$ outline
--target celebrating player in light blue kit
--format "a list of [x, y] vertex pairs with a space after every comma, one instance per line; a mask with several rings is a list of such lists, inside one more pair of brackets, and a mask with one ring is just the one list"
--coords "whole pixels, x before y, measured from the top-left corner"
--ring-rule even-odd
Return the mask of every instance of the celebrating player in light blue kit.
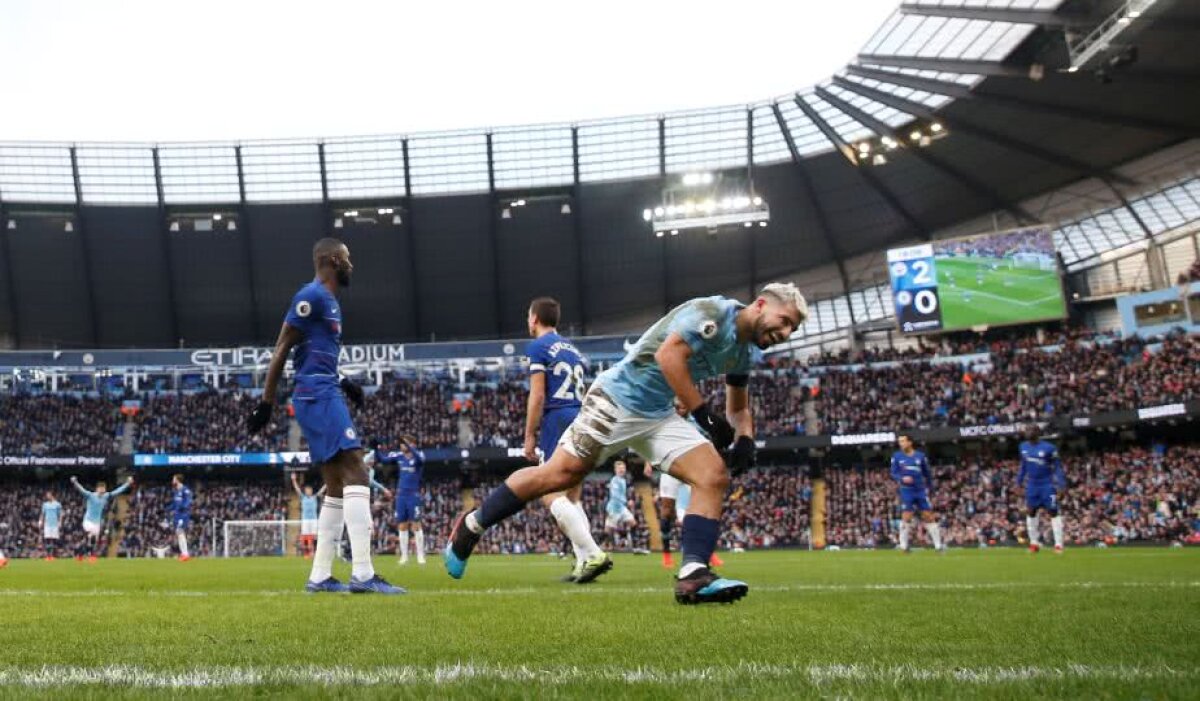
[[627, 466], [624, 460], [617, 460], [614, 464], [614, 475], [608, 483], [608, 498], [606, 502], [605, 532], [613, 539], [617, 530], [634, 525], [636, 520], [628, 505], [628, 481], [626, 477]]
[[193, 492], [183, 483], [183, 474], [175, 474], [172, 479], [171, 522], [176, 535], [179, 552], [179, 560], [185, 562], [190, 559], [186, 531], [190, 527], [191, 517], [191, 509], [193, 501]]
[[[338, 592], [400, 594], [405, 592], [376, 575], [371, 561], [371, 532], [370, 491], [361, 444], [342, 393], [360, 406], [365, 402], [363, 389], [348, 378], [339, 380], [338, 366], [342, 332], [342, 316], [335, 292], [350, 285], [353, 268], [348, 249], [338, 238], [322, 238], [312, 247], [315, 279], [298, 290], [288, 310], [272, 356], [261, 401], [249, 418], [248, 429], [255, 433], [270, 423], [278, 386], [290, 351], [295, 348], [295, 386], [292, 399], [296, 418], [309, 445], [311, 460], [320, 467], [327, 492], [319, 519], [317, 544], [306, 592]], [[352, 552], [353, 567], [349, 588], [332, 576], [332, 564], [343, 525], [348, 533]]]
[[[580, 483], [593, 467], [628, 447], [650, 463], [692, 485], [692, 500], [682, 528], [683, 563], [674, 586], [676, 601], [686, 604], [735, 601], [748, 593], [747, 583], [720, 577], [707, 566], [716, 545], [729, 473], [719, 451], [734, 443], [729, 459], [731, 468], [741, 470], [753, 463], [756, 450], [747, 384], [756, 346], [761, 349], [786, 341], [807, 317], [807, 303], [793, 284], [768, 284], [749, 306], [724, 297], [697, 298], [680, 305], [647, 330], [622, 361], [600, 375], [588, 391], [579, 414], [564, 435], [552, 457], [542, 465], [517, 471], [487, 496], [480, 508], [458, 517], [443, 555], [449, 575], [461, 579], [471, 552], [486, 529], [522, 510], [527, 502], [548, 493], [566, 490]], [[726, 419], [710, 412], [695, 383], [722, 374], [726, 377]], [[674, 412], [673, 401], [677, 395], [708, 437]]]
[[902, 433], [897, 436], [899, 448], [893, 455], [890, 468], [891, 478], [898, 483], [901, 508], [900, 549], [905, 553], [910, 552], [911, 523], [914, 510], [920, 513], [935, 550], [943, 552], [943, 546], [940, 529], [928, 498], [928, 492], [933, 490], [932, 477], [928, 461], [924, 453], [915, 449], [911, 436]]
[[47, 562], [55, 560], [61, 534], [60, 528], [61, 522], [62, 505], [57, 500], [53, 491], [47, 491], [45, 495], [46, 501], [42, 504], [39, 528], [42, 533], [44, 558]]
[[[530, 392], [528, 397], [524, 445], [524, 457], [535, 465], [549, 459], [565, 431], [577, 416], [585, 393], [586, 359], [571, 342], [557, 333], [561, 312], [559, 302], [547, 296], [532, 300], [528, 311], [527, 322], [529, 334], [535, 339], [527, 347]], [[581, 584], [589, 583], [612, 568], [613, 562], [594, 540], [586, 512], [581, 504], [582, 483], [566, 491], [547, 494], [540, 499], [550, 511], [561, 531], [571, 543], [575, 558], [575, 565], [563, 581]]]
[[408, 559], [408, 548], [411, 529], [418, 564], [426, 564], [424, 535], [421, 520], [421, 499], [420, 488], [425, 460], [424, 453], [414, 448], [415, 438], [403, 435], [400, 439], [401, 450], [384, 452], [375, 450], [376, 460], [379, 464], [397, 464], [397, 477], [395, 497], [395, 518], [397, 522], [398, 536], [399, 564], [406, 564]]
[[306, 558], [312, 557], [318, 528], [318, 521], [319, 501], [325, 491], [324, 487], [314, 493], [312, 487], [307, 485], [301, 490], [297, 473], [292, 473], [291, 479], [293, 487], [300, 501], [301, 515], [300, 543], [303, 554]]
[[[110, 499], [127, 491], [133, 482], [133, 478], [129, 477], [126, 482], [112, 492], [108, 492], [106, 483], [102, 481], [97, 483], [95, 492], [90, 491], [81, 486], [76, 477], [72, 476], [70, 480], [73, 486], [85, 497], [86, 507], [83, 523], [83, 529], [86, 535], [84, 549], [87, 553], [89, 562], [95, 562], [105, 511]], [[76, 558], [81, 559], [84, 552], [76, 552]]]
[[1038, 429], [1034, 426], [1026, 431], [1026, 440], [1019, 445], [1020, 465], [1017, 481], [1025, 490], [1026, 520], [1030, 551], [1036, 553], [1040, 551], [1039, 536], [1039, 510], [1050, 514], [1056, 554], [1062, 554], [1064, 546], [1064, 523], [1059, 511], [1056, 489], [1066, 489], [1066, 478], [1055, 445], [1041, 439]]

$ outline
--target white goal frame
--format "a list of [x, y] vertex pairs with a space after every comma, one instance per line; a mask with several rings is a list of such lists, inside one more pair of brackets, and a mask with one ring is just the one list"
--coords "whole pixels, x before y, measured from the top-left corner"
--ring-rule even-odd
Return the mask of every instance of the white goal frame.
[[280, 547], [280, 551], [284, 557], [296, 554], [293, 547], [289, 552], [289, 544], [293, 544], [299, 535], [301, 527], [301, 520], [233, 520], [225, 521], [223, 525], [223, 558], [241, 556], [235, 553], [231, 555], [230, 548], [230, 526], [261, 527], [278, 530], [277, 541]]

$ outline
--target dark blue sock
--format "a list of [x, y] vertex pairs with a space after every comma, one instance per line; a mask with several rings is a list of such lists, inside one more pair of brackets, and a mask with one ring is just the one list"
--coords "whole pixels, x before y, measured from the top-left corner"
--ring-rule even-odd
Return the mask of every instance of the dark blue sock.
[[716, 546], [719, 536], [719, 520], [707, 518], [697, 515], [689, 514], [684, 517], [681, 538], [681, 546], [684, 564], [697, 563], [707, 567]]
[[673, 519], [669, 518], [660, 518], [660, 527], [662, 542], [663, 552], [667, 553], [671, 552], [670, 547], [670, 538], [673, 525]]
[[499, 522], [523, 510], [526, 503], [516, 496], [506, 484], [502, 484], [487, 495], [477, 512], [476, 519], [480, 526], [486, 529]]

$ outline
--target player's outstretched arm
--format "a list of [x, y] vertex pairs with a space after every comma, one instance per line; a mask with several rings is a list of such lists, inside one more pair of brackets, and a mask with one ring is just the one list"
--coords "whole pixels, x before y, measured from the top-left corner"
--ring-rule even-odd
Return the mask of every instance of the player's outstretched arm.
[[285, 323], [282, 327], [268, 368], [262, 399], [253, 411], [247, 422], [250, 432], [254, 433], [259, 431], [267, 425], [270, 421], [276, 398], [278, 387], [290, 350], [301, 341], [301, 334], [300, 330]]
[[724, 450], [734, 439], [734, 429], [725, 419], [710, 413], [690, 374], [687, 364], [693, 350], [678, 332], [671, 332], [664, 341], [655, 354], [655, 359], [658, 363], [665, 380], [718, 450]]
[[[538, 430], [543, 416], [546, 388], [546, 376], [544, 371], [535, 371], [530, 373], [530, 390], [527, 402], [527, 409], [524, 439], [524, 457], [529, 461], [535, 464], [539, 462], [536, 450]], [[551, 456], [545, 456], [546, 460]]]
[[303, 496], [303, 493], [299, 485], [298, 481], [298, 477], [296, 473], [292, 473], [291, 478], [291, 483], [295, 492], [299, 496]]
[[133, 482], [132, 477], [129, 477], [121, 486], [115, 489], [110, 493], [114, 497], [128, 491]]
[[86, 497], [90, 496], [91, 492], [83, 487], [74, 475], [70, 479], [71, 484], [75, 487], [76, 490]]

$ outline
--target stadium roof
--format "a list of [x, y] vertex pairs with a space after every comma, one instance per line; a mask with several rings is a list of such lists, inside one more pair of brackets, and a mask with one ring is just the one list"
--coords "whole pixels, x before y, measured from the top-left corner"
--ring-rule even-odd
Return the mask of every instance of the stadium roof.
[[[903, 3], [866, 44], [855, 61], [821, 84], [757, 103], [659, 115], [487, 130], [299, 141], [250, 141], [238, 143], [74, 144], [0, 142], [0, 202], [11, 209], [24, 203], [187, 206], [238, 203], [363, 202], [490, 193], [495, 197], [625, 181], [659, 181], [686, 172], [747, 170], [755, 180], [780, 173], [769, 195], [774, 217], [787, 199], [799, 209], [796, 217], [778, 217], [794, 241], [812, 245], [790, 272], [876, 250], [898, 240], [931, 237], [937, 230], [995, 211], [997, 225], [1039, 222], [1020, 202], [1082, 179], [1095, 178], [1122, 200], [1146, 190], [1148, 185], [1117, 171], [1122, 164], [1200, 135], [1200, 11], [1191, 3], [1160, 0], [1132, 21], [1110, 50], [1083, 70], [1071, 72], [1066, 43], [1100, 24], [1125, 3], [1114, 0], [915, 0]], [[842, 290], [856, 286], [842, 267]]]

